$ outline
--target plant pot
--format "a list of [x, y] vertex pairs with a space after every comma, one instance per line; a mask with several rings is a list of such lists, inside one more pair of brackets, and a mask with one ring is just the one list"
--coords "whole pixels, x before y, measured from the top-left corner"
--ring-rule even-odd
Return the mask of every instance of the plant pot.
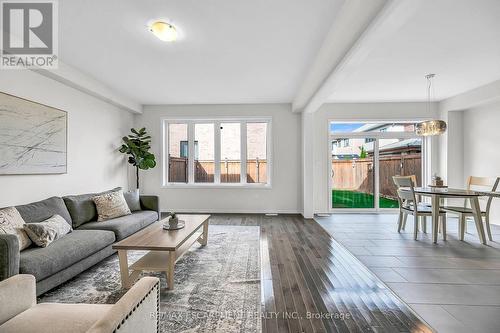
[[179, 221], [178, 217], [174, 217], [176, 218], [170, 218], [169, 221], [169, 225], [174, 226], [176, 226], [177, 225]]
[[163, 228], [163, 229], [168, 230], [177, 230], [182, 228], [185, 226], [185, 222], [181, 220], [178, 219], [178, 217], [174, 217], [176, 218], [171, 218], [164, 223]]

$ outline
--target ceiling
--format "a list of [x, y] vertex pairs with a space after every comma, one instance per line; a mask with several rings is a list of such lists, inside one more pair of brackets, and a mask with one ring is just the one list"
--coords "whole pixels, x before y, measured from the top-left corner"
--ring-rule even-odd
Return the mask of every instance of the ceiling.
[[[93, 77], [125, 96], [143, 104], [277, 103], [291, 101], [314, 58], [343, 1], [339, 0], [181, 0], [173, 1], [103, 0], [69, 1], [59, 1], [59, 54], [62, 61]], [[180, 33], [180, 40], [174, 43], [163, 43], [146, 30], [148, 21], [160, 18], [166, 19], [177, 27]]]
[[[434, 96], [436, 100], [441, 100], [464, 92], [496, 80], [500, 79], [500, 0], [396, 0], [403, 2], [413, 1], [416, 5], [402, 24], [393, 24], [397, 17], [388, 17], [373, 34], [384, 32], [384, 36], [375, 36], [376, 42], [368, 52], [354, 56], [342, 70], [342, 80], [336, 86], [328, 101], [332, 102], [409, 101], [426, 100], [426, 81], [424, 77], [426, 73], [437, 73], [434, 83]], [[392, 24], [398, 29], [385, 29]]]

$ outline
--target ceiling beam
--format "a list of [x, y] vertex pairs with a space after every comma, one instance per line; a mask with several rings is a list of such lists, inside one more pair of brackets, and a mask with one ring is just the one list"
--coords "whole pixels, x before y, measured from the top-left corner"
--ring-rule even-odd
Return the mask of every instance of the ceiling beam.
[[138, 114], [142, 114], [142, 105], [116, 92], [99, 81], [60, 61], [59, 60], [57, 69], [51, 69], [51, 70], [36, 68], [30, 69], [39, 74], [57, 81], [101, 100], [122, 109], [132, 113]]
[[379, 43], [381, 39], [386, 38], [396, 31], [406, 22], [408, 17], [414, 13], [420, 1], [376, 0], [367, 1], [363, 0], [348, 0], [344, 4], [331, 27], [317, 55], [292, 104], [292, 111], [297, 112], [315, 112], [326, 102], [333, 93], [335, 88], [350, 71], [355, 70], [358, 64], [362, 62]]
[[484, 105], [498, 101], [500, 101], [500, 80], [498, 80], [493, 82], [479, 87], [455, 96], [442, 100], [439, 105], [441, 111], [459, 111], [468, 109]]

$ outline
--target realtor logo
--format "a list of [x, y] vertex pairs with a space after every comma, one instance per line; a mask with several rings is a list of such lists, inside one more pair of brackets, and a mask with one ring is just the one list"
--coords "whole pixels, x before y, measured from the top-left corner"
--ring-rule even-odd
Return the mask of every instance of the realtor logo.
[[58, 40], [57, 29], [57, 3], [54, 1], [22, 1], [5, 0], [0, 1], [1, 13], [1, 25], [2, 29], [1, 40], [0, 68], [5, 69], [39, 68], [52, 69], [57, 68], [57, 44]]

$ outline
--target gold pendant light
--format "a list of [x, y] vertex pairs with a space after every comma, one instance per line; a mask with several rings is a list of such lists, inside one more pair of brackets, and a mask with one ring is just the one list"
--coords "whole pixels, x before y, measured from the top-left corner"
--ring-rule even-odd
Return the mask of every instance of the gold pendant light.
[[[415, 129], [415, 133], [420, 136], [431, 136], [440, 135], [446, 132], [447, 126], [446, 122], [442, 120], [431, 120], [417, 123]], [[429, 74], [425, 76], [428, 82], [428, 111], [429, 115], [431, 112], [431, 98], [432, 80], [435, 76], [435, 74]]]

